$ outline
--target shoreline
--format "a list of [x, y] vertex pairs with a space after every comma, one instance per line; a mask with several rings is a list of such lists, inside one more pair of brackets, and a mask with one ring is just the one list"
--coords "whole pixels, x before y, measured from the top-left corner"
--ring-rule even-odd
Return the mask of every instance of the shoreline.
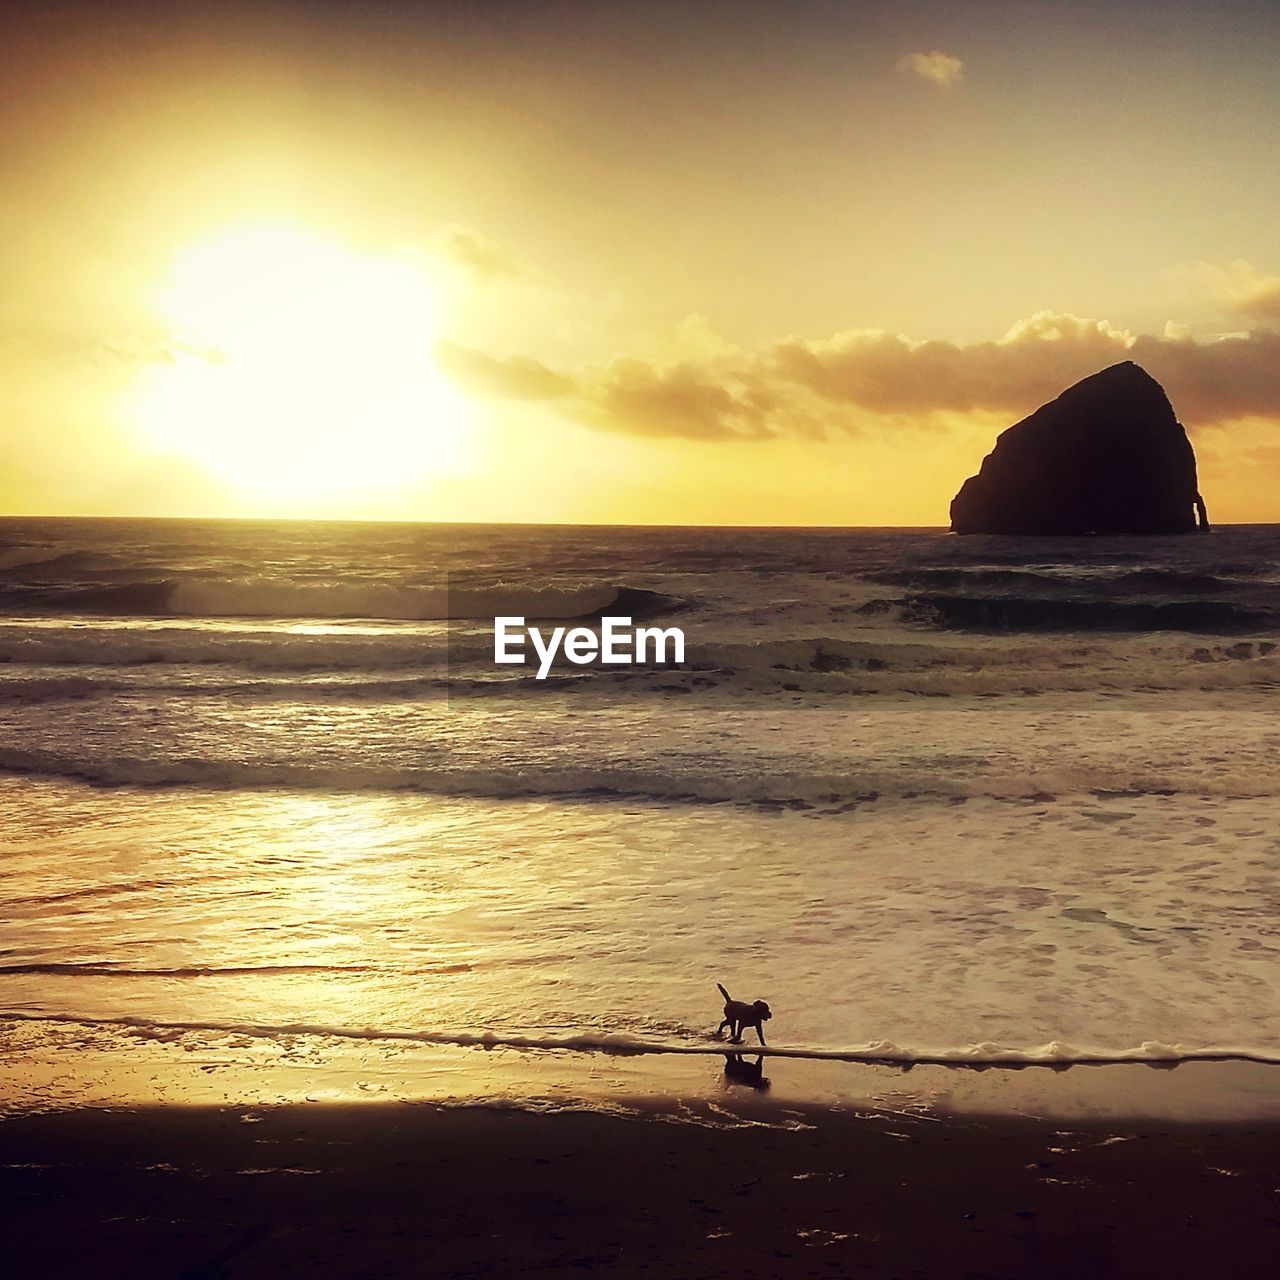
[[583, 1052], [617, 1056], [678, 1056], [711, 1057], [727, 1054], [765, 1058], [907, 1068], [935, 1066], [973, 1069], [1042, 1067], [1057, 1070], [1075, 1066], [1112, 1066], [1133, 1065], [1170, 1068], [1192, 1063], [1241, 1063], [1280, 1067], [1280, 1053], [1243, 1047], [1210, 1047], [1189, 1049], [1153, 1042], [1121, 1051], [1079, 1050], [1056, 1041], [1033, 1050], [1008, 1049], [988, 1044], [945, 1050], [909, 1050], [888, 1042], [857, 1048], [842, 1049], [735, 1042], [712, 1036], [705, 1042], [642, 1041], [620, 1036], [583, 1034], [561, 1037], [485, 1032], [464, 1035], [389, 1028], [341, 1027], [301, 1022], [264, 1026], [223, 1021], [163, 1020], [138, 1017], [8, 1011], [0, 1015], [0, 1022], [60, 1024], [152, 1034], [211, 1032], [216, 1034], [302, 1036], [376, 1043], [405, 1043], [435, 1047]]
[[869, 1114], [885, 1110], [964, 1116], [1009, 1115], [1091, 1121], [1170, 1120], [1197, 1123], [1280, 1123], [1280, 1065], [1245, 1059], [1153, 1059], [1121, 1062], [993, 1061], [927, 1062], [798, 1055], [782, 1046], [757, 1047], [712, 1041], [684, 1052], [629, 1052], [493, 1043], [435, 1043], [415, 1036], [380, 1038], [346, 1037], [304, 1028], [256, 1039], [241, 1028], [17, 1015], [0, 1020], [0, 1116], [95, 1107], [206, 1106], [275, 1106], [301, 1103], [395, 1102], [612, 1111], [666, 1100], [693, 1112], [708, 1107], [767, 1121], [774, 1112], [825, 1106]]
[[1244, 1059], [1163, 1059], [1108, 1063], [860, 1060], [794, 1055], [784, 1048], [709, 1043], [688, 1052], [630, 1052], [480, 1043], [474, 1045], [336, 1036], [305, 1029], [261, 1040], [229, 1027], [210, 1033], [205, 1023], [175, 1026], [19, 1016], [0, 1020], [0, 1117], [89, 1108], [191, 1106], [270, 1107], [291, 1104], [408, 1103], [623, 1112], [644, 1111], [663, 1101], [693, 1114], [708, 1110], [765, 1124], [798, 1108], [843, 1110], [861, 1114], [910, 1112], [959, 1117], [1003, 1115], [1118, 1124], [1148, 1121], [1280, 1124], [1280, 1065]]

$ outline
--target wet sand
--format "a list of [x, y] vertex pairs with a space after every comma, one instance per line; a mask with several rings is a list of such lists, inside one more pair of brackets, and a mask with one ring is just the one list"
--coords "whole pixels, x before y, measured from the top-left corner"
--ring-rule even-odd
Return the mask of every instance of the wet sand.
[[[90, 1107], [16, 1116], [0, 1121], [0, 1215], [8, 1275], [185, 1278], [576, 1275], [592, 1270], [615, 1276], [1209, 1277], [1271, 1268], [1280, 1249], [1280, 1124], [1276, 1120], [1193, 1122], [1042, 1117], [786, 1104], [743, 1090], [740, 1105], [707, 1107], [631, 1098], [617, 1113], [412, 1102], [230, 1106]], [[1009, 1073], [984, 1073], [993, 1102]]]

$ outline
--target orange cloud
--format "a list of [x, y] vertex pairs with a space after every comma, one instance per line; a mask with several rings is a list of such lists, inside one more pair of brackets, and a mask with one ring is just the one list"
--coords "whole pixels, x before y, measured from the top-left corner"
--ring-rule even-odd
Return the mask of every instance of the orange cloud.
[[1215, 301], [1224, 311], [1248, 317], [1268, 324], [1280, 323], [1280, 276], [1266, 275], [1244, 260], [1236, 260], [1224, 266], [1207, 263], [1196, 263], [1195, 274], [1208, 286]]
[[488, 280], [536, 276], [533, 268], [504, 246], [473, 229], [456, 224], [447, 224], [437, 230], [432, 239], [432, 247], [439, 256], [472, 275]]
[[792, 337], [750, 351], [729, 347], [668, 363], [619, 356], [602, 368], [559, 371], [533, 360], [495, 357], [451, 347], [441, 367], [475, 391], [501, 397], [558, 401], [568, 416], [604, 431], [713, 440], [858, 432], [907, 422], [921, 425], [975, 411], [1020, 417], [1079, 379], [1119, 360], [1136, 360], [1164, 385], [1181, 419], [1190, 426], [1208, 426], [1245, 418], [1280, 419], [1280, 334], [1265, 329], [1206, 342], [1192, 341], [1175, 327], [1161, 335], [1137, 335], [1100, 321], [1044, 311], [1014, 325], [1001, 339], [985, 342], [918, 341], [876, 330], [851, 330], [820, 340]]
[[896, 63], [895, 68], [899, 73], [913, 75], [934, 84], [943, 89], [949, 89], [963, 77], [963, 63], [958, 57], [935, 50], [927, 53], [915, 52], [905, 55]]
[[481, 395], [507, 399], [532, 400], [562, 399], [572, 395], [575, 388], [574, 380], [535, 360], [520, 356], [496, 357], [443, 340], [435, 345], [435, 359], [442, 372], [465, 390]]
[[598, 376], [588, 379], [581, 388], [580, 416], [590, 424], [641, 435], [670, 435], [703, 439], [728, 438], [758, 438], [776, 433], [771, 426], [771, 412], [780, 406], [766, 384], [752, 371], [717, 370], [714, 365], [693, 361], [659, 364], [628, 357], [615, 358]]

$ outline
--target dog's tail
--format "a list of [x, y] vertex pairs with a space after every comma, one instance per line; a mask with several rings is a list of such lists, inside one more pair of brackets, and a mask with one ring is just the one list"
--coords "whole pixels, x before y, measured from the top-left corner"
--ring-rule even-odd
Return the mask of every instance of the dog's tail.
[[731, 997], [723, 985], [717, 982], [717, 988], [726, 1001], [730, 1001]]

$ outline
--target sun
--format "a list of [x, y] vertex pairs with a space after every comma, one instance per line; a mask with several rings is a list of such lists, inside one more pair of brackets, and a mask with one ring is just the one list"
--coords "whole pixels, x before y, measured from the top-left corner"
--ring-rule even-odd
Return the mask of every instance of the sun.
[[466, 445], [466, 404], [433, 363], [432, 352], [440, 333], [437, 294], [427, 273], [409, 261], [361, 255], [342, 244], [292, 227], [266, 226], [234, 229], [186, 249], [175, 260], [156, 302], [172, 337], [168, 362], [147, 367], [134, 389], [131, 416], [156, 447], [194, 460], [216, 478], [246, 495], [293, 504], [401, 491], [457, 467]]

